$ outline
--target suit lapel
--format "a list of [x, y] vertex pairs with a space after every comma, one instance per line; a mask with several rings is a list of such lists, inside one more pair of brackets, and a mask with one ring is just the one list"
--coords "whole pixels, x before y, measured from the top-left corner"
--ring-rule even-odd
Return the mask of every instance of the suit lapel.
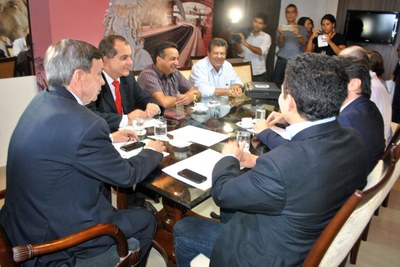
[[104, 101], [106, 105], [108, 105], [111, 110], [115, 113], [118, 113], [117, 110], [114, 99], [112, 94], [111, 89], [106, 79], [103, 73], [102, 75], [105, 82], [105, 83], [102, 87], [101, 93], [101, 97]]
[[120, 92], [121, 96], [123, 113], [126, 114], [130, 111], [126, 110], [129, 106], [129, 100], [131, 103], [135, 100], [133, 99], [129, 99], [128, 93], [129, 89], [129, 84], [126, 78], [125, 77], [121, 77], [120, 80]]

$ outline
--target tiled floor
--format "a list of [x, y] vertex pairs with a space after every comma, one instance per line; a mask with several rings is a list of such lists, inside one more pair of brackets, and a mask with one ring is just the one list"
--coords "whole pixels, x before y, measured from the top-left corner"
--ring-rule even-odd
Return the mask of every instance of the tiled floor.
[[[349, 263], [345, 266], [366, 267], [386, 267], [399, 266], [400, 260], [400, 180], [398, 180], [391, 191], [388, 208], [380, 208], [380, 215], [373, 217], [369, 232], [368, 241], [360, 243], [361, 245], [356, 265], [352, 265]], [[209, 216], [210, 212], [214, 211], [218, 212], [218, 207], [216, 207], [212, 200], [208, 199], [193, 210], [196, 212], [205, 216]], [[150, 267], [162, 267], [162, 261], [157, 252], [152, 251], [147, 266]], [[5, 188], [5, 168], [0, 166], [0, 189]], [[161, 207], [156, 205], [156, 208], [160, 209]], [[3, 204], [0, 201], [0, 206]]]

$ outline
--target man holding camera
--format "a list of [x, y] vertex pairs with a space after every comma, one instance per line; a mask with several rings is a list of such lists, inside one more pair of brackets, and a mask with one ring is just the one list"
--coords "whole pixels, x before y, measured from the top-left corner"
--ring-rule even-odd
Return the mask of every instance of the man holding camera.
[[276, 54], [277, 58], [273, 75], [273, 79], [279, 88], [282, 85], [287, 62], [287, 60], [299, 54], [304, 52], [304, 48], [307, 40], [307, 30], [303, 26], [297, 25], [296, 21], [298, 13], [297, 6], [293, 4], [289, 4], [286, 8], [285, 13], [287, 24], [285, 25], [280, 25], [278, 28], [276, 40], [279, 50]]
[[253, 81], [266, 81], [266, 59], [269, 49], [271, 45], [271, 38], [268, 34], [263, 31], [267, 24], [267, 19], [266, 15], [262, 13], [257, 13], [252, 22], [252, 28], [253, 30], [246, 39], [243, 34], [239, 33], [240, 37], [240, 41], [235, 44], [238, 55], [243, 58], [244, 62], [250, 61], [252, 65], [253, 77], [252, 76]]

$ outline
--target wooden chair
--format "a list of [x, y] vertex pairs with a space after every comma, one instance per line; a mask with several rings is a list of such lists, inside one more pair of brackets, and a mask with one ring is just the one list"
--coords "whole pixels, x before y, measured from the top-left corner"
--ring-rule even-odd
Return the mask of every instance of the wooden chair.
[[191, 71], [191, 67], [181, 67], [180, 69], [179, 67], [179, 71], [188, 81], [190, 76]]
[[197, 62], [205, 57], [206, 56], [191, 56], [190, 59], [190, 66], [192, 66]]
[[364, 191], [356, 190], [354, 194], [349, 198], [324, 230], [308, 254], [304, 262], [304, 267], [317, 266], [344, 266], [350, 251], [355, 245], [361, 241], [361, 236], [366, 226], [369, 222], [375, 210], [382, 202], [400, 174], [400, 161], [398, 161], [400, 153], [400, 147], [392, 145], [390, 151], [382, 160], [384, 164], [381, 176], [377, 184]]
[[[116, 226], [112, 224], [98, 224], [66, 237], [49, 242], [40, 244], [30, 244], [12, 247], [6, 233], [0, 225], [0, 266], [15, 267], [19, 266], [19, 264], [29, 259], [47, 254], [65, 250], [97, 237], [107, 235], [111, 237], [115, 240], [118, 254], [120, 257], [120, 261], [116, 266], [120, 267], [135, 266], [139, 263], [140, 255], [139, 247], [133, 251], [128, 251], [128, 246], [126, 238], [122, 231]], [[0, 192], [0, 197], [5, 197], [5, 189]]]
[[16, 61], [16, 57], [10, 57], [6, 58], [0, 58], [0, 78], [10, 78], [15, 77], [15, 71]]
[[251, 82], [252, 80], [252, 75], [253, 77], [251, 62], [244, 62], [240, 63], [234, 63], [232, 64], [233, 68], [243, 83]]

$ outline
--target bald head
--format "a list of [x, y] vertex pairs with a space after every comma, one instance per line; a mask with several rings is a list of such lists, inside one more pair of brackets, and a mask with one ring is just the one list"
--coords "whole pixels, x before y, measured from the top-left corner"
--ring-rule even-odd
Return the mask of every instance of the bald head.
[[354, 45], [346, 48], [340, 51], [339, 56], [344, 56], [351, 57], [357, 59], [362, 59], [366, 61], [367, 62], [369, 62], [369, 60], [367, 52], [365, 49], [359, 46]]

